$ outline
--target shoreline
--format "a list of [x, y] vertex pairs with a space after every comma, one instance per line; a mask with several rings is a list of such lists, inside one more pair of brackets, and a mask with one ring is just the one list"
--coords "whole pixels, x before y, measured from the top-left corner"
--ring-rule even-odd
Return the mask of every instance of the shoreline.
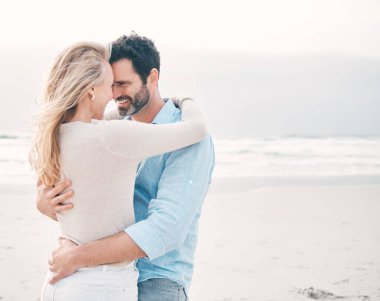
[[[229, 176], [227, 177], [213, 176], [211, 184], [209, 189], [209, 193], [228, 193], [248, 191], [254, 190], [265, 187], [270, 187], [274, 188], [279, 187], [310, 186], [347, 186], [370, 185], [380, 185], [380, 175], [334, 175], [328, 176]], [[0, 195], [3, 194], [19, 195], [32, 194], [36, 192], [36, 187], [33, 181], [34, 179], [22, 177], [24, 178], [15, 178], [8, 182], [0, 181]]]
[[213, 177], [210, 189], [210, 193], [224, 193], [243, 192], [250, 191], [266, 187], [267, 188], [303, 186], [347, 186], [370, 185], [380, 185], [380, 175], [357, 175], [353, 176], [277, 176], [257, 177], [253, 176], [245, 177]]

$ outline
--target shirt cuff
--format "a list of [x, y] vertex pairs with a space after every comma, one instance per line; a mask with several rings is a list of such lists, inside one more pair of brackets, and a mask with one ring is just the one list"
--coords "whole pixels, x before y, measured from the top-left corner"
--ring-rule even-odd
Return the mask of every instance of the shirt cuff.
[[146, 254], [149, 260], [152, 260], [161, 256], [167, 252], [163, 243], [159, 238], [156, 232], [152, 229], [150, 225], [142, 221], [132, 225], [128, 227], [124, 230], [133, 240]]

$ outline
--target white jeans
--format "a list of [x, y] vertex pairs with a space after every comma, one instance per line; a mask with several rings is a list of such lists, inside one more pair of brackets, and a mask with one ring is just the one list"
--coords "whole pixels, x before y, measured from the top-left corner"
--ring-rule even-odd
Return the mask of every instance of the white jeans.
[[137, 301], [138, 292], [137, 283], [139, 275], [134, 262], [127, 265], [121, 266], [104, 265], [93, 267], [82, 268], [73, 274], [59, 281], [55, 285], [51, 285], [47, 282], [51, 279], [53, 273], [49, 271], [46, 277], [41, 294], [41, 301], [77, 301], [81, 300], [102, 301], [110, 300], [115, 301]]

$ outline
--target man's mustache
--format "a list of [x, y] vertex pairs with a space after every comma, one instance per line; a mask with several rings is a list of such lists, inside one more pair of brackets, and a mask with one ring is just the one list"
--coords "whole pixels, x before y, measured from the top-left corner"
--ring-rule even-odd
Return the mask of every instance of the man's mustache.
[[131, 97], [127, 96], [123, 95], [125, 96], [120, 96], [115, 99], [117, 101], [127, 100], [132, 101]]

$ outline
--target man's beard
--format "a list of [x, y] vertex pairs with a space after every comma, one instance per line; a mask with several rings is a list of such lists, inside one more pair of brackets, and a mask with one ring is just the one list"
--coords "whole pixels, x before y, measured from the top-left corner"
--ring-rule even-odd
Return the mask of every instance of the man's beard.
[[130, 104], [128, 108], [118, 107], [119, 114], [122, 116], [129, 116], [133, 115], [137, 113], [149, 102], [150, 96], [149, 90], [147, 89], [146, 85], [143, 85], [133, 98], [130, 97], [126, 95], [123, 95], [117, 98], [116, 97], [116, 101], [121, 100], [128, 100]]

